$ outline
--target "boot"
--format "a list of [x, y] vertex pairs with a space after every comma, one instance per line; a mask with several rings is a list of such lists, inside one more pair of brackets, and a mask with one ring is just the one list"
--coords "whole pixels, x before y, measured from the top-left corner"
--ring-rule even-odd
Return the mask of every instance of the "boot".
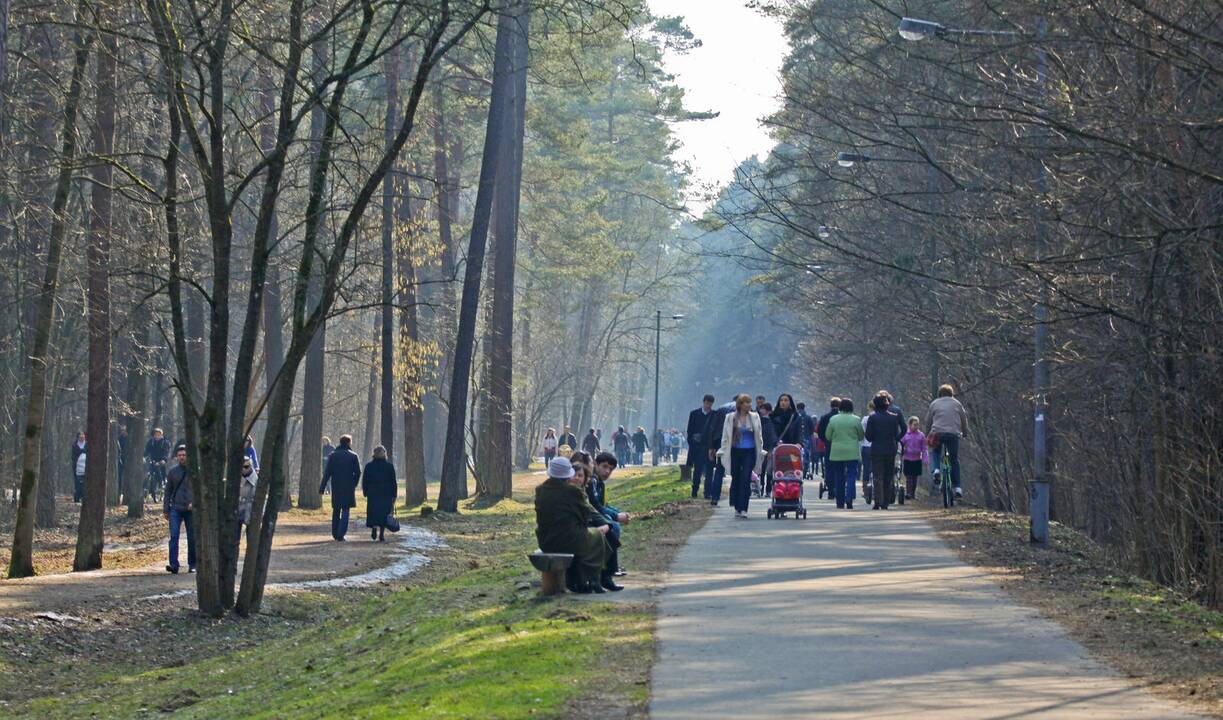
[[616, 592], [623, 590], [623, 586], [615, 583], [614, 576], [610, 573], [604, 573], [600, 580], [600, 586], [607, 591]]

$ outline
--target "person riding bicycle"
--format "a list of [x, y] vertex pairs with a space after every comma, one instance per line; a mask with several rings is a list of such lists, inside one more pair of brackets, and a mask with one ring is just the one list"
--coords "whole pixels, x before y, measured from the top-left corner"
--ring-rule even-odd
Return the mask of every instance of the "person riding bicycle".
[[942, 453], [948, 453], [952, 486], [956, 497], [962, 497], [959, 456], [959, 444], [961, 439], [967, 439], [968, 424], [966, 413], [962, 404], [954, 396], [954, 388], [949, 384], [942, 384], [938, 390], [938, 396], [930, 405], [925, 419], [926, 433], [936, 435], [938, 443], [934, 450], [933, 465], [936, 486], [943, 479], [939, 478]]
[[164, 485], [166, 474], [166, 466], [170, 452], [170, 443], [165, 437], [161, 428], [155, 428], [151, 436], [146, 442], [143, 455], [147, 472], [146, 490], [155, 503], [157, 499], [157, 491]]

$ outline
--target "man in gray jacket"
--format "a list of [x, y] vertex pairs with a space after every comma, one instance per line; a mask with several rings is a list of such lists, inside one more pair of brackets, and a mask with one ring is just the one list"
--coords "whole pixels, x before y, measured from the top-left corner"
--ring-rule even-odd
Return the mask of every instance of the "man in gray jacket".
[[196, 551], [192, 520], [193, 510], [193, 497], [191, 483], [188, 473], [186, 447], [180, 444], [175, 451], [176, 464], [166, 473], [166, 484], [163, 496], [163, 511], [169, 522], [170, 533], [169, 542], [169, 563], [166, 567], [166, 571], [176, 575], [180, 569], [178, 551], [181, 525], [185, 524], [188, 550], [188, 572], [196, 572]]
[[949, 383], [939, 386], [937, 398], [931, 402], [925, 421], [927, 435], [935, 435], [938, 439], [938, 446], [934, 448], [934, 456], [932, 461], [936, 483], [939, 479], [942, 452], [948, 453], [951, 472], [951, 481], [956, 497], [962, 497], [962, 492], [960, 476], [959, 447], [960, 440], [967, 437], [967, 418], [963, 405], [954, 396], [954, 389]]

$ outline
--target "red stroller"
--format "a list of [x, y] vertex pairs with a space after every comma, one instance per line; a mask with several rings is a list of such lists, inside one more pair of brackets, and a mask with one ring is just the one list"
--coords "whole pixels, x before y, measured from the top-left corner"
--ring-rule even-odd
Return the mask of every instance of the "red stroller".
[[802, 448], [797, 444], [781, 444], [774, 449], [770, 471], [774, 479], [771, 497], [771, 505], [767, 513], [769, 519], [784, 517], [786, 512], [793, 512], [795, 518], [807, 518], [807, 513], [802, 501], [803, 491], [803, 479]]

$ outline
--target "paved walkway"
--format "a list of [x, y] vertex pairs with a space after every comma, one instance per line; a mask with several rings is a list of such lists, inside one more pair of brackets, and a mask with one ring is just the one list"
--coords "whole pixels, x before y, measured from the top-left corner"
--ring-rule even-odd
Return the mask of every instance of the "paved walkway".
[[688, 543], [676, 560], [659, 608], [659, 653], [652, 680], [652, 718], [936, 718], [943, 720], [1043, 718], [1116, 720], [1196, 717], [1149, 697], [1094, 661], [1056, 625], [1010, 599], [978, 569], [963, 564], [911, 509], [838, 511], [823, 500], [808, 503], [810, 520], [765, 520], [766, 502], [754, 500], [750, 520], [736, 520], [725, 506]]

